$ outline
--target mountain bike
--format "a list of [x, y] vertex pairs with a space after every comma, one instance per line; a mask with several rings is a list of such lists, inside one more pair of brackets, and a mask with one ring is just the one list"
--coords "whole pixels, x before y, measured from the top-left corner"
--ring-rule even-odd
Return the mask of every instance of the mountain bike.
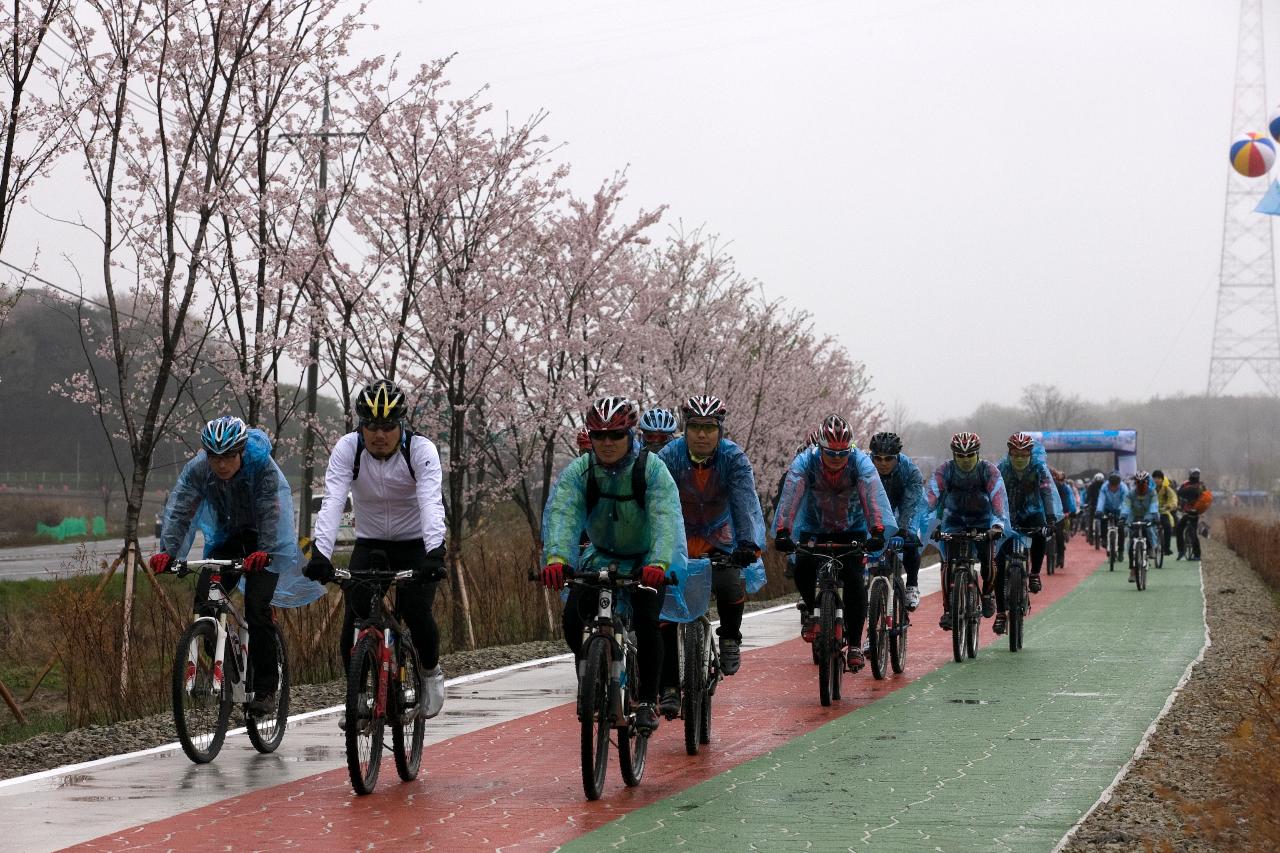
[[901, 674], [905, 667], [907, 651], [907, 634], [910, 622], [906, 602], [906, 593], [899, 548], [887, 547], [870, 566], [871, 578], [868, 590], [867, 628], [869, 645], [869, 655], [873, 677], [878, 680], [886, 678], [890, 665], [894, 674]]
[[372, 793], [378, 780], [386, 726], [390, 725], [396, 769], [401, 781], [413, 781], [420, 771], [425, 729], [422, 702], [425, 676], [409, 631], [396, 615], [392, 595], [396, 583], [414, 578], [413, 570], [392, 571], [385, 550], [371, 550], [366, 568], [355, 575], [345, 568], [335, 569], [334, 580], [346, 589], [361, 586], [372, 587], [369, 617], [355, 621], [353, 648], [348, 662], [344, 728], [347, 766], [352, 787], [359, 796]]
[[1129, 551], [1129, 567], [1134, 576], [1136, 586], [1139, 591], [1145, 591], [1147, 584], [1148, 546], [1147, 530], [1150, 526], [1149, 522], [1144, 521], [1130, 522], [1129, 529], [1130, 542]]
[[271, 712], [260, 715], [249, 712], [248, 706], [255, 694], [246, 687], [253, 682], [252, 662], [249, 657], [249, 634], [247, 621], [231, 601], [228, 590], [235, 588], [244, 567], [240, 560], [212, 559], [172, 562], [166, 572], [182, 577], [196, 572], [209, 581], [205, 600], [197, 603], [197, 617], [180, 637], [172, 666], [171, 683], [174, 722], [183, 751], [195, 764], [207, 763], [217, 756], [224, 742], [232, 707], [241, 704], [250, 741], [261, 754], [275, 751], [283, 740], [288, 718], [290, 674], [283, 632], [274, 624], [270, 628], [277, 668], [276, 706]]
[[816, 607], [812, 616], [817, 622], [817, 632], [814, 638], [814, 654], [817, 659], [820, 703], [825, 707], [841, 697], [841, 683], [845, 665], [844, 651], [846, 644], [842, 606], [839, 591], [842, 584], [841, 573], [846, 562], [859, 562], [865, 553], [861, 543], [819, 543], [812, 541], [807, 546], [797, 549], [797, 553], [802, 553], [817, 557], [821, 562], [816, 573]]
[[1201, 559], [1201, 548], [1200, 537], [1207, 533], [1207, 527], [1202, 527], [1199, 513], [1189, 510], [1183, 510], [1179, 523], [1183, 530], [1182, 548], [1180, 556], [1188, 560], [1197, 561]]
[[[1008, 635], [1010, 651], [1015, 653], [1023, 647], [1024, 629], [1025, 618], [1030, 611], [1030, 598], [1028, 564], [1029, 556], [1026, 537], [1033, 536], [1037, 531], [1043, 533], [1050, 528], [1018, 530], [1019, 536], [1015, 536], [1010, 544], [1010, 552], [1005, 564], [1005, 576], [1006, 630]], [[1046, 560], [1051, 556], [1046, 552]]]
[[[939, 538], [948, 545], [941, 569], [945, 578], [949, 579], [946, 594], [949, 598], [949, 608], [952, 615], [952, 645], [954, 661], [961, 662], [966, 655], [971, 659], [976, 657], [980, 624], [982, 616], [980, 595], [981, 561], [977, 549], [982, 546], [989, 549], [993, 536], [990, 530], [966, 530], [953, 533], [938, 533]], [[953, 553], [952, 545], [956, 546], [955, 550], [963, 553]]]
[[1118, 515], [1109, 513], [1105, 518], [1106, 533], [1105, 538], [1109, 563], [1109, 571], [1113, 571], [1117, 561], [1123, 560], [1123, 555], [1119, 552], [1120, 526], [1120, 519]]
[[[676, 632], [679, 642], [681, 717], [684, 723], [685, 748], [688, 755], [697, 755], [701, 744], [709, 744], [712, 724], [711, 712], [712, 700], [721, 677], [717, 643], [709, 615], [705, 612], [692, 622], [681, 624]], [[708, 557], [711, 572], [721, 569], [741, 570], [723, 552], [713, 551]]]

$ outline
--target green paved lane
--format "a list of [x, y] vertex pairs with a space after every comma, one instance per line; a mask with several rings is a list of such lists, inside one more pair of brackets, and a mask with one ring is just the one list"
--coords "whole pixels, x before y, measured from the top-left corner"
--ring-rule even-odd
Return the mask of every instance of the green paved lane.
[[1098, 571], [1028, 624], [1024, 651], [1011, 655], [1006, 643], [985, 647], [975, 661], [948, 664], [908, 686], [757, 759], [662, 802], [637, 811], [571, 843], [563, 850], [828, 850], [1049, 851], [1094, 802], [1128, 760], [1204, 642], [1203, 601], [1197, 564], [1178, 563], [1151, 572], [1148, 591], [1137, 593], [1124, 571]]

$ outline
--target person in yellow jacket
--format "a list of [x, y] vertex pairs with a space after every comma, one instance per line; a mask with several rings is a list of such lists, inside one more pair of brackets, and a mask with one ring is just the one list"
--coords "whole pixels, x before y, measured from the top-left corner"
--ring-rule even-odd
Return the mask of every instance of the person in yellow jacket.
[[1162, 534], [1161, 543], [1165, 555], [1172, 555], [1171, 544], [1176, 511], [1178, 502], [1176, 490], [1161, 470], [1157, 469], [1152, 472], [1152, 479], [1156, 489]]

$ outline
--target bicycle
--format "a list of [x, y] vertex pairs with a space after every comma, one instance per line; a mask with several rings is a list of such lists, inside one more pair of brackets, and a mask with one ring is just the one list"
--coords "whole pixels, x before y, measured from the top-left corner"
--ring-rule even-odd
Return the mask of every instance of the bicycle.
[[334, 580], [346, 589], [363, 585], [373, 588], [368, 618], [357, 620], [352, 651], [348, 662], [344, 728], [347, 765], [352, 787], [359, 796], [372, 793], [378, 781], [386, 725], [391, 727], [393, 756], [400, 780], [413, 781], [420, 771], [425, 727], [420, 698], [424, 695], [423, 671], [409, 631], [395, 614], [390, 598], [396, 583], [414, 578], [413, 570], [391, 571], [386, 551], [371, 550], [367, 569], [355, 576], [346, 568], [335, 569]]
[[1129, 529], [1130, 542], [1129, 553], [1129, 561], [1130, 569], [1134, 576], [1135, 583], [1139, 591], [1145, 590], [1147, 585], [1147, 554], [1148, 544], [1147, 531], [1150, 526], [1149, 522], [1144, 521], [1130, 522]]
[[907, 634], [910, 622], [906, 604], [906, 592], [899, 550], [888, 546], [870, 566], [871, 578], [868, 590], [867, 630], [869, 645], [869, 655], [873, 677], [878, 680], [884, 679], [890, 667], [895, 674], [901, 674], [905, 668], [907, 649]]
[[816, 607], [812, 616], [817, 622], [818, 627], [813, 644], [818, 666], [819, 694], [820, 704], [825, 707], [841, 697], [841, 685], [845, 664], [844, 651], [846, 644], [842, 606], [839, 593], [841, 582], [840, 575], [846, 560], [859, 560], [866, 554], [861, 543], [818, 543], [813, 541], [796, 551], [817, 557], [823, 561], [816, 571]]
[[1044, 570], [1048, 576], [1055, 574], [1058, 564], [1058, 535], [1057, 524], [1047, 526], [1041, 529], [1045, 542]]
[[[681, 705], [679, 715], [683, 720], [686, 753], [691, 756], [698, 754], [700, 745], [710, 743], [712, 698], [722, 676], [719, 663], [718, 646], [709, 615], [705, 612], [696, 619], [680, 625], [676, 633], [679, 645]], [[718, 567], [739, 571], [739, 567], [719, 551], [708, 554], [709, 571], [714, 572]]]
[[[249, 738], [256, 750], [263, 754], [274, 752], [282, 741], [288, 721], [290, 675], [284, 636], [276, 625], [271, 626], [277, 665], [276, 706], [273, 713], [257, 715], [247, 709], [255, 694], [246, 688], [254, 679], [249, 653], [249, 634], [246, 620], [230, 599], [227, 587], [233, 588], [243, 570], [243, 562], [226, 558], [172, 562], [166, 572], [182, 577], [197, 572], [208, 577], [208, 589], [204, 602], [198, 604], [198, 616], [179, 638], [171, 675], [172, 710], [180, 744], [187, 757], [199, 765], [214, 760], [223, 745], [233, 705], [241, 705]], [[224, 569], [230, 582], [224, 587]]]
[[1183, 531], [1180, 557], [1192, 561], [1200, 561], [1201, 549], [1200, 537], [1208, 532], [1206, 526], [1202, 526], [1199, 513], [1191, 510], [1182, 510], [1182, 516], [1179, 520], [1179, 524]]
[[981, 561], [975, 550], [981, 546], [989, 546], [994, 533], [988, 530], [968, 530], [952, 533], [938, 533], [939, 538], [950, 546], [951, 542], [965, 550], [965, 556], [954, 556], [949, 546], [941, 570], [949, 581], [947, 593], [952, 617], [952, 649], [955, 662], [961, 662], [966, 654], [971, 659], [976, 658], [980, 621], [982, 617], [980, 595]]
[[[1029, 583], [1027, 538], [1037, 532], [1043, 533], [1052, 528], [1040, 528], [1031, 530], [1018, 530], [1010, 547], [1010, 555], [1005, 563], [1005, 576], [1006, 630], [1008, 635], [1010, 651], [1016, 653], [1023, 647], [1025, 617], [1030, 611], [1030, 594]], [[1046, 561], [1052, 555], [1046, 551]]]
[[1109, 563], [1109, 571], [1113, 571], [1117, 560], [1124, 559], [1119, 552], [1119, 542], [1120, 534], [1118, 514], [1108, 514], [1105, 518], [1107, 552]]

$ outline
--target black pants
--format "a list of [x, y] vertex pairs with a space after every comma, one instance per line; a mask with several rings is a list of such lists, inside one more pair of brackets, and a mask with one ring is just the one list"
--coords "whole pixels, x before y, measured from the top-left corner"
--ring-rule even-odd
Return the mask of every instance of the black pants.
[[[436, 668], [439, 661], [439, 631], [432, 612], [439, 581], [415, 579], [396, 583], [395, 615], [408, 627], [424, 673]], [[391, 571], [421, 570], [425, 563], [426, 553], [425, 545], [421, 539], [397, 541], [358, 538], [354, 546], [349, 566], [353, 577], [368, 569], [370, 553], [375, 550], [385, 550]], [[340, 641], [340, 653], [345, 671], [355, 639], [354, 634], [356, 621], [369, 615], [373, 596], [378, 592], [369, 584], [354, 584], [345, 590], [345, 612]]]
[[1169, 514], [1161, 513], [1160, 516], [1161, 541], [1161, 546], [1165, 554], [1171, 554], [1170, 546], [1173, 539], [1173, 524]]
[[906, 577], [906, 585], [918, 587], [918, 578], [921, 560], [921, 546], [913, 544], [904, 544], [901, 557]]
[[[630, 597], [632, 610], [631, 625], [636, 634], [639, 683], [637, 694], [640, 702], [656, 703], [663, 657], [663, 639], [658, 622], [664, 595], [652, 591], [632, 588], [627, 591]], [[572, 586], [562, 616], [562, 624], [565, 640], [577, 660], [582, 660], [584, 631], [588, 620], [595, 619], [597, 604], [596, 591]]]
[[[271, 600], [280, 577], [270, 569], [245, 575], [244, 611], [249, 633], [250, 680], [249, 688], [256, 694], [273, 692], [277, 685], [277, 669], [272, 624]], [[209, 559], [241, 559], [257, 549], [257, 532], [247, 531], [210, 550]], [[195, 595], [195, 613], [200, 614], [209, 590], [209, 572], [201, 572]], [[224, 590], [232, 591], [241, 577], [239, 572], [221, 571], [221, 584]]]
[[[843, 587], [842, 601], [845, 635], [852, 647], [860, 648], [867, 613], [867, 595], [863, 569], [864, 559], [843, 558], [840, 577]], [[806, 553], [796, 555], [794, 582], [807, 610], [812, 611], [815, 606], [818, 568], [825, 562], [825, 557]], [[833, 553], [837, 558], [841, 558], [840, 553]]]
[[1114, 526], [1118, 532], [1117, 545], [1117, 552], [1121, 557], [1125, 554], [1124, 546], [1126, 535], [1126, 529], [1125, 525], [1118, 516], [1107, 515], [1103, 517], [1102, 538], [1102, 543], [1104, 550], [1106, 546], [1109, 528]]
[[1178, 521], [1175, 532], [1179, 554], [1193, 560], [1200, 560], [1201, 553], [1198, 526], [1199, 522], [1199, 513], [1184, 512]]
[[[1007, 562], [1014, 543], [1010, 540], [1004, 544], [997, 556], [997, 569], [995, 579], [995, 596], [997, 612], [1004, 612], [1006, 608], [1006, 578]], [[1047, 541], [1041, 529], [1029, 535], [1031, 541], [1030, 552], [1030, 574], [1039, 574], [1042, 567]]]
[[[993, 581], [993, 563], [992, 554], [993, 544], [989, 542], [983, 542], [975, 545], [979, 559], [981, 580], [981, 592], [983, 596], [990, 594]], [[944, 562], [940, 569], [943, 597], [943, 604], [944, 612], [950, 612], [951, 584], [951, 577], [946, 564], [947, 556], [944, 549], [943, 556]], [[952, 546], [944, 545], [945, 549]]]
[[1067, 536], [1067, 529], [1068, 519], [1064, 517], [1057, 522], [1054, 528], [1054, 542], [1056, 558], [1056, 565], [1060, 568], [1065, 565], [1065, 551]]
[[[741, 642], [741, 626], [747, 594], [741, 568], [735, 565], [723, 565], [717, 564], [712, 567], [712, 587], [721, 624], [716, 632], [719, 637], [733, 639]], [[680, 624], [663, 622], [660, 626], [662, 634], [664, 651], [661, 678], [661, 689], [678, 686], [680, 680], [679, 665], [678, 632]]]

